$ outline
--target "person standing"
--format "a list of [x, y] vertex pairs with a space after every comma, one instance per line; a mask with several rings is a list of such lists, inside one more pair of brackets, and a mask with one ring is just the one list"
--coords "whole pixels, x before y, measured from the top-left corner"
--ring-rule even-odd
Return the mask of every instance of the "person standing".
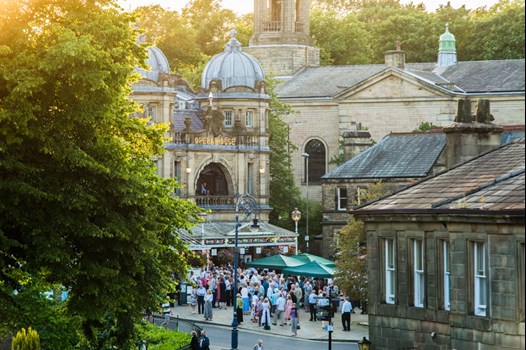
[[204, 330], [202, 330], [201, 333], [201, 337], [199, 342], [200, 348], [200, 350], [210, 350], [210, 341]]
[[207, 320], [212, 320], [213, 314], [213, 309], [212, 305], [213, 301], [213, 297], [212, 290], [208, 289], [204, 298], [205, 305], [204, 306], [204, 318]]
[[169, 300], [167, 298], [162, 304], [162, 312], [164, 316], [164, 322], [160, 325], [163, 326], [166, 328], [168, 328], [170, 321], [170, 316], [172, 313], [170, 306]]
[[309, 302], [310, 320], [308, 321], [317, 321], [316, 313], [316, 309], [317, 299], [316, 291], [313, 289], [310, 294], [309, 297]]
[[253, 346], [253, 350], [264, 350], [263, 343], [264, 342], [260, 339], [258, 339], [257, 343]]
[[281, 292], [278, 292], [279, 294], [278, 298], [276, 302], [276, 310], [274, 316], [274, 320], [273, 324], [277, 326], [277, 321], [280, 320], [280, 326], [284, 326], [284, 313], [286, 304], [286, 300], [284, 296]]
[[290, 319], [290, 316], [293, 305], [295, 305], [292, 301], [291, 295], [289, 292], [286, 297], [286, 302], [284, 314], [285, 325], [287, 325], [287, 323]]
[[190, 346], [191, 344], [191, 350], [200, 350], [200, 342], [196, 331], [192, 331], [191, 334], [191, 341]]
[[349, 297], [344, 297], [344, 302], [341, 307], [341, 314], [342, 312], [341, 320], [342, 318], [343, 331], [350, 331], [352, 305], [348, 298]]
[[198, 305], [197, 298], [197, 289], [195, 285], [194, 284], [190, 297], [190, 303], [192, 310], [192, 314], [196, 314], [197, 312], [197, 303]]
[[265, 330], [270, 330], [270, 303], [268, 299], [269, 298], [264, 298], [262, 305], [261, 316], [261, 325], [263, 325]]
[[240, 293], [237, 294], [236, 303], [237, 305], [235, 306], [237, 319], [237, 320], [240, 325], [243, 321], [243, 301]]
[[298, 323], [298, 314], [296, 305], [295, 303], [292, 307], [290, 314], [290, 317], [291, 321], [290, 321], [292, 336], [296, 336], [297, 335]]
[[204, 304], [205, 306], [204, 298], [206, 293], [206, 289], [202, 283], [201, 283], [198, 288], [196, 293], [197, 295], [198, 310], [198, 314], [200, 314], [204, 313]]

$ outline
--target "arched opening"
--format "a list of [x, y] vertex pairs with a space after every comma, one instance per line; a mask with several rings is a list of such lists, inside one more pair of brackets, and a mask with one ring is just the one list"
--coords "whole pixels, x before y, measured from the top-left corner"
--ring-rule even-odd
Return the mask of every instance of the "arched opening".
[[229, 196], [229, 190], [227, 178], [225, 174], [221, 165], [217, 163], [210, 163], [202, 170], [200, 174], [197, 182], [196, 195], [199, 196], [207, 195], [214, 196]]
[[325, 146], [323, 142], [317, 139], [313, 139], [308, 142], [305, 147], [305, 152], [309, 155], [305, 162], [304, 167], [306, 176], [308, 174], [309, 183], [320, 183], [322, 177], [326, 172], [326, 150]]

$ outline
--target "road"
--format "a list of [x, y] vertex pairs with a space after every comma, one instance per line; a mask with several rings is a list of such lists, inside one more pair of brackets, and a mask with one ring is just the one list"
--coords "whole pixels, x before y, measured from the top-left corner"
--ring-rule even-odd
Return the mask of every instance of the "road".
[[[259, 338], [263, 340], [265, 350], [280, 350], [284, 349], [305, 350], [320, 350], [329, 349], [328, 338], [325, 342], [301, 339], [267, 334], [259, 334], [254, 332], [240, 331], [238, 334], [238, 350], [252, 350], [254, 345]], [[213, 349], [231, 349], [231, 340], [232, 332], [231, 328], [209, 325], [204, 328], [209, 336]], [[358, 350], [358, 346], [356, 343], [344, 342], [332, 342], [331, 350]]]

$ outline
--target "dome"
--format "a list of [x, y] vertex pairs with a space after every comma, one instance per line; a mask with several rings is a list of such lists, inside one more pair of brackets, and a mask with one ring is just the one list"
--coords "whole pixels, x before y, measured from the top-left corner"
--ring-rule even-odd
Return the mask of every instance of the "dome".
[[236, 38], [237, 32], [232, 29], [230, 41], [227, 44], [223, 53], [217, 55], [210, 60], [203, 71], [201, 87], [205, 89], [209, 89], [209, 85], [212, 80], [220, 80], [222, 90], [235, 86], [246, 86], [255, 89], [257, 81], [263, 81], [265, 77], [261, 64], [252, 56], [246, 53], [242, 52], [242, 48], [240, 43]]
[[455, 50], [455, 46], [456, 40], [454, 35], [449, 32], [448, 28], [448, 24], [446, 24], [446, 29], [444, 33], [439, 37], [440, 50]]
[[164, 54], [159, 48], [152, 46], [148, 47], [149, 57], [147, 61], [146, 60], [147, 65], [151, 67], [151, 69], [147, 70], [140, 68], [137, 69], [138, 73], [142, 75], [145, 78], [155, 81], [157, 81], [160, 73], [170, 74], [170, 68], [168, 60]]

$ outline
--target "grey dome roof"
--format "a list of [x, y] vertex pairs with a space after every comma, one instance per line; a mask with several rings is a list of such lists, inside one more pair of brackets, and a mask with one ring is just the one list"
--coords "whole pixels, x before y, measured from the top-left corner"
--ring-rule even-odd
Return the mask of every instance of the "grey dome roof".
[[265, 77], [261, 64], [252, 56], [246, 53], [242, 52], [242, 48], [240, 43], [236, 38], [237, 31], [231, 30], [231, 40], [227, 44], [223, 53], [217, 55], [210, 60], [203, 71], [202, 78], [201, 87], [205, 89], [209, 89], [209, 85], [212, 80], [221, 80], [222, 90], [235, 86], [246, 86], [255, 89], [257, 81], [263, 81]]
[[145, 78], [155, 81], [158, 81], [159, 73], [163, 73], [170, 74], [170, 68], [168, 60], [162, 51], [158, 48], [154, 46], [148, 47], [149, 53], [149, 57], [146, 63], [152, 68], [149, 70], [145, 70], [141, 68], [137, 68], [137, 72]]

